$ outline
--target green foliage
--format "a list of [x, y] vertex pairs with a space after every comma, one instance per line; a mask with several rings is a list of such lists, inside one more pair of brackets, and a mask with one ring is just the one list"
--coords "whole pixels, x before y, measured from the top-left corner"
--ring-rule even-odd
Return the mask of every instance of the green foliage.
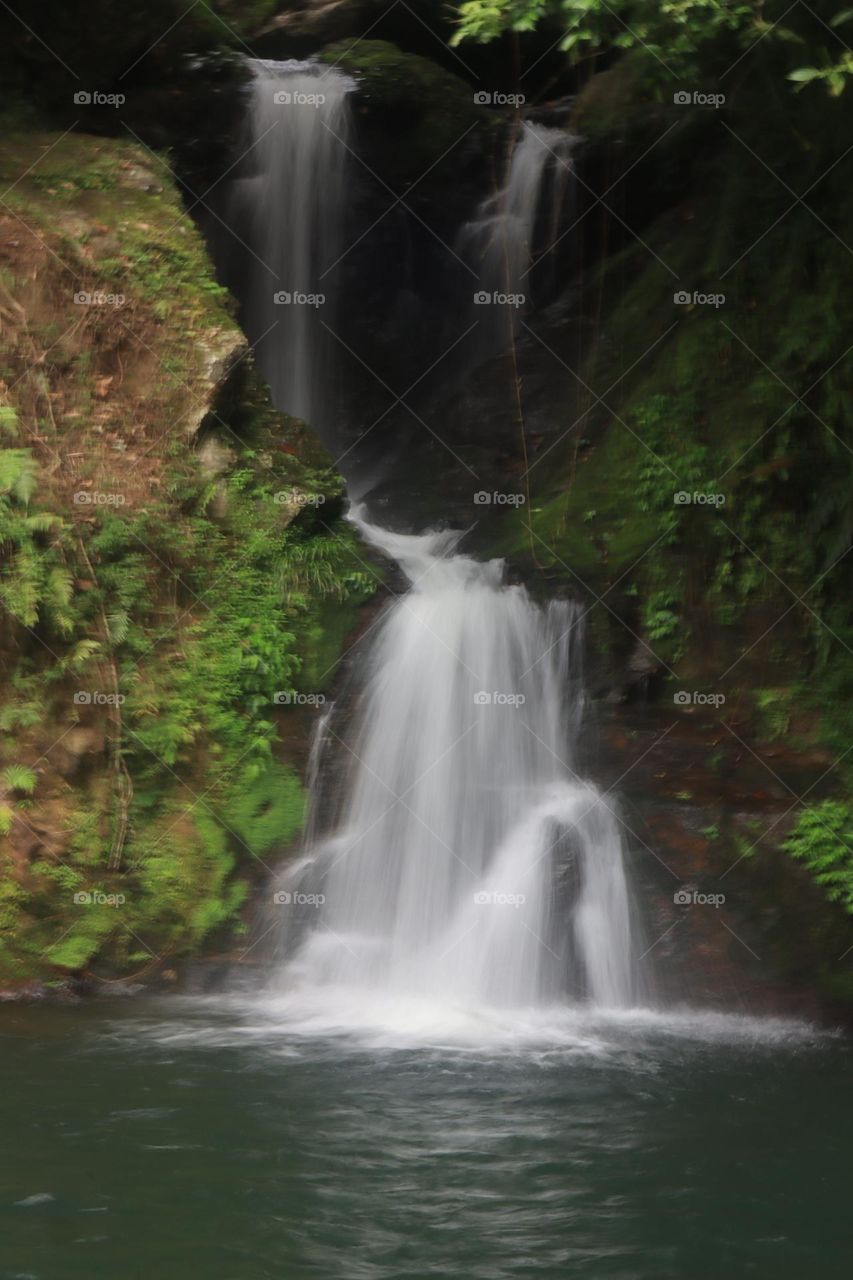
[[[99, 688], [109, 690], [113, 663], [123, 692], [121, 753], [134, 785], [121, 871], [108, 871], [115, 803], [110, 794], [84, 795], [69, 824], [69, 844], [63, 860], [32, 863], [31, 889], [5, 896], [12, 936], [0, 966], [35, 973], [46, 962], [55, 968], [132, 970], [160, 958], [190, 953], [238, 912], [263, 856], [292, 842], [303, 822], [304, 792], [296, 774], [276, 763], [275, 692], [299, 688], [305, 662], [318, 689], [328, 680], [353, 610], [376, 585], [362, 563], [352, 528], [324, 510], [324, 520], [304, 509], [296, 522], [274, 498], [283, 484], [333, 496], [338, 480], [288, 457], [286, 478], [274, 473], [247, 439], [242, 464], [226, 481], [226, 515], [212, 516], [204, 478], [176, 462], [165, 498], [137, 513], [100, 509], [79, 529], [87, 558], [61, 524], [22, 504], [36, 496], [31, 485], [20, 486], [30, 469], [26, 451], [16, 451], [4, 470], [8, 559], [3, 584], [7, 608], [22, 598], [23, 558], [33, 584], [28, 626], [43, 618], [61, 624], [55, 661], [16, 679], [15, 694], [0, 711], [1, 727], [21, 733], [44, 722], [52, 686], [96, 670]], [[12, 762], [5, 770], [5, 786], [26, 804], [36, 785], [33, 771]], [[6, 805], [0, 814], [0, 837], [11, 832], [15, 810]], [[59, 694], [62, 716], [69, 714], [68, 684]], [[77, 576], [88, 578], [86, 590], [74, 591]], [[73, 710], [85, 720], [92, 714], [85, 706]]]
[[853, 68], [853, 54], [834, 30], [853, 20], [853, 9], [840, 10], [827, 22], [816, 13], [813, 25], [792, 10], [800, 8], [779, 3], [773, 7], [731, 0], [585, 0], [464, 0], [457, 4], [458, 23], [451, 45], [467, 40], [490, 42], [508, 33], [527, 34], [541, 25], [564, 32], [558, 46], [575, 62], [617, 52], [637, 51], [643, 55], [647, 79], [669, 86], [675, 77], [694, 80], [714, 64], [714, 52], [724, 48], [722, 69], [767, 37], [784, 51], [794, 46], [813, 56], [816, 65], [800, 65], [784, 72], [797, 91], [812, 83], [822, 83], [833, 97], [843, 92]]
[[32, 795], [35, 789], [37, 781], [36, 775], [32, 769], [21, 765], [10, 765], [5, 770], [3, 776], [5, 784], [9, 790], [19, 792], [25, 795]]
[[[788, 79], [795, 83], [798, 90], [814, 82], [822, 83], [832, 96], [839, 96], [847, 86], [847, 79], [853, 72], [853, 52], [840, 36], [838, 42], [831, 48], [827, 47], [819, 49], [820, 66], [801, 66], [788, 73]], [[834, 29], [847, 24], [853, 20], [853, 8], [837, 12], [830, 20], [827, 29]], [[843, 51], [839, 53], [839, 45], [843, 46]]]
[[679, 631], [679, 619], [677, 608], [679, 601], [677, 591], [662, 589], [652, 593], [648, 598], [643, 609], [643, 620], [644, 630], [650, 641], [657, 642], [671, 638]]
[[5, 405], [0, 405], [0, 434], [10, 438], [16, 438], [19, 431], [18, 417], [15, 411], [11, 406]]
[[853, 813], [847, 803], [836, 800], [827, 800], [806, 808], [801, 812], [792, 832], [782, 846], [787, 853], [804, 864], [831, 901], [839, 903], [849, 913], [853, 914]]
[[628, 50], [640, 47], [671, 71], [682, 75], [694, 65], [697, 54], [705, 43], [730, 34], [754, 39], [772, 26], [758, 18], [752, 5], [745, 3], [727, 3], [723, 0], [664, 0], [655, 4], [650, 0], [615, 0], [612, 4], [591, 0], [465, 0], [459, 6], [459, 25], [453, 44], [469, 38], [486, 43], [507, 32], [527, 33], [546, 20], [564, 31], [559, 47], [577, 60], [605, 50]]
[[225, 802], [222, 817], [228, 828], [235, 833], [253, 856], [260, 858], [276, 847], [286, 847], [298, 833], [303, 823], [306, 799], [304, 788], [294, 771], [274, 765], [251, 783], [233, 787]]
[[787, 689], [764, 688], [756, 691], [755, 697], [759, 728], [763, 737], [770, 741], [783, 737], [788, 731], [791, 714], [791, 691]]
[[[127, 909], [138, 927], [133, 930], [146, 940], [151, 939], [158, 953], [176, 954], [196, 949], [210, 932], [227, 921], [245, 900], [247, 889], [245, 882], [232, 880], [235, 858], [227, 832], [202, 805], [193, 810], [191, 821], [186, 814], [168, 815], [150, 827], [136, 844], [133, 855], [134, 887], [138, 896], [135, 900], [128, 895]], [[125, 938], [125, 945], [132, 946], [130, 939]]]
[[[116, 974], [193, 952], [238, 913], [266, 855], [275, 856], [299, 835], [305, 800], [297, 774], [281, 765], [274, 694], [281, 690], [320, 691], [328, 681], [358, 605], [376, 588], [353, 531], [337, 511], [343, 484], [323, 450], [302, 426], [275, 413], [246, 361], [239, 362], [212, 414], [235, 465], [211, 483], [179, 425], [182, 401], [155, 387], [133, 425], [153, 441], [121, 507], [71, 504], [71, 484], [100, 485], [120, 471], [100, 425], [90, 425], [92, 380], [111, 316], [68, 317], [80, 351], [39, 373], [39, 405], [52, 395], [81, 471], [53, 465], [42, 445], [54, 426], [35, 417], [33, 388], [11, 361], [4, 375], [21, 400], [0, 410], [0, 608], [3, 667], [0, 848], [10, 883], [0, 885], [0, 977], [44, 976], [57, 968]], [[120, 361], [129, 383], [157, 357], [200, 395], [207, 394], [207, 354], [230, 342], [234, 326], [198, 237], [187, 224], [165, 168], [155, 176], [165, 191], [135, 185], [154, 163], [134, 146], [77, 132], [43, 146], [37, 181], [28, 174], [8, 196], [66, 260], [80, 261], [77, 225], [95, 220], [115, 233], [86, 246], [86, 272], [95, 256], [100, 277], [134, 301], [133, 330], [147, 335], [140, 351], [122, 330]], [[33, 139], [25, 135], [4, 144], [5, 177], [11, 184], [26, 166]], [[58, 317], [36, 335], [49, 349], [66, 332]], [[67, 242], [55, 241], [56, 214], [78, 219]], [[323, 497], [317, 506], [276, 500], [282, 490]], [[33, 853], [23, 824], [45, 833], [44, 850]], [[37, 775], [21, 763], [48, 749]], [[101, 701], [74, 695], [99, 690]]]
[[34, 628], [41, 620], [65, 636], [72, 630], [71, 603], [73, 580], [64, 558], [65, 524], [60, 517], [44, 511], [30, 511], [30, 502], [37, 490], [38, 468], [29, 449], [1, 448], [0, 453], [0, 600], [12, 616], [25, 626]]

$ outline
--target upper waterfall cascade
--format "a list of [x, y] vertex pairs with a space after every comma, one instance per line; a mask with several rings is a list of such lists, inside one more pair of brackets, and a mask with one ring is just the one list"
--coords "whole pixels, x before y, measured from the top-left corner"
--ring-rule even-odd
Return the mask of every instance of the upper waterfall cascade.
[[499, 188], [481, 202], [473, 219], [463, 226], [457, 239], [457, 252], [478, 274], [479, 284], [474, 303], [481, 353], [486, 357], [504, 349], [530, 301], [532, 269], [542, 260], [547, 263], [551, 251], [561, 234], [561, 220], [571, 192], [572, 154], [578, 138], [560, 129], [524, 122], [510, 152], [505, 179]]
[[233, 218], [244, 230], [250, 257], [244, 300], [245, 325], [277, 407], [321, 430], [333, 423], [336, 397], [331, 378], [336, 341], [334, 333], [338, 293], [338, 263], [346, 247], [344, 242], [351, 80], [337, 69], [314, 63], [254, 61], [245, 174], [232, 183]]

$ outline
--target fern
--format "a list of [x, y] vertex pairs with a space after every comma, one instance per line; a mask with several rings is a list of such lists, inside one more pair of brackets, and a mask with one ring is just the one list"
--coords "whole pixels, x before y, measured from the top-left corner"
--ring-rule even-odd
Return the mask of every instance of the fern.
[[37, 465], [32, 457], [31, 451], [27, 449], [3, 449], [0, 453], [0, 494], [9, 494], [22, 503], [27, 504], [35, 489], [37, 472]]
[[829, 900], [839, 903], [849, 913], [853, 914], [853, 815], [847, 805], [840, 801], [827, 800], [804, 809], [783, 847], [790, 856], [804, 863], [815, 880], [823, 889]]
[[122, 644], [127, 637], [130, 626], [130, 616], [127, 610], [121, 609], [110, 613], [107, 618], [107, 624], [110, 642], [115, 646]]
[[67, 660], [67, 666], [74, 671], [78, 671], [85, 667], [98, 653], [101, 647], [100, 642], [89, 639], [85, 639], [78, 642], [74, 647]]
[[0, 406], [0, 434], [13, 438], [17, 437], [19, 430], [18, 418], [15, 410], [10, 406]]
[[74, 620], [70, 607], [73, 594], [73, 576], [65, 566], [55, 566], [48, 571], [46, 576], [43, 599], [45, 605], [58, 629], [64, 634], [68, 634], [73, 630]]

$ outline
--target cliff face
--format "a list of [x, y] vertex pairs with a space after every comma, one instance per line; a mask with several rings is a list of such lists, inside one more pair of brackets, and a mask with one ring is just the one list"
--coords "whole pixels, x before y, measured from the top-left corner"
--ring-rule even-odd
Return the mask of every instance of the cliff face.
[[339, 516], [341, 484], [322, 449], [301, 424], [274, 413], [255, 378], [250, 353], [164, 161], [141, 147], [83, 135], [25, 134], [8, 138], [0, 155], [3, 186], [0, 310], [3, 338], [0, 480], [0, 690], [3, 737], [0, 771], [0, 857], [2, 861], [0, 979], [7, 986], [83, 972], [114, 976], [166, 967], [234, 917], [274, 848], [286, 845], [302, 823], [303, 795], [297, 769], [310, 707], [318, 704], [354, 610], [373, 585]]

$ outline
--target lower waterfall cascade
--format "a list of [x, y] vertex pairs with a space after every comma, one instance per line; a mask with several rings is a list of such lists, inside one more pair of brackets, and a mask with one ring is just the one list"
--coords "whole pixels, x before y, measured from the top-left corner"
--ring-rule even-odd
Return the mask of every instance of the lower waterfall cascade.
[[336, 991], [350, 1007], [361, 998], [424, 999], [433, 1007], [506, 1010], [553, 1005], [569, 999], [598, 1007], [625, 1008], [636, 1002], [642, 988], [637, 975], [637, 941], [619, 821], [612, 800], [575, 774], [572, 762], [582, 707], [580, 610], [565, 601], [536, 606], [522, 587], [505, 585], [501, 561], [480, 563], [454, 551], [459, 533], [394, 534], [370, 524], [361, 508], [353, 516], [364, 538], [402, 566], [411, 587], [388, 611], [372, 644], [369, 679], [358, 710], [346, 786], [330, 830], [316, 836], [298, 863], [283, 875], [276, 892], [281, 903], [307, 903], [285, 938], [285, 957], [272, 985], [314, 992], [326, 1000]]

